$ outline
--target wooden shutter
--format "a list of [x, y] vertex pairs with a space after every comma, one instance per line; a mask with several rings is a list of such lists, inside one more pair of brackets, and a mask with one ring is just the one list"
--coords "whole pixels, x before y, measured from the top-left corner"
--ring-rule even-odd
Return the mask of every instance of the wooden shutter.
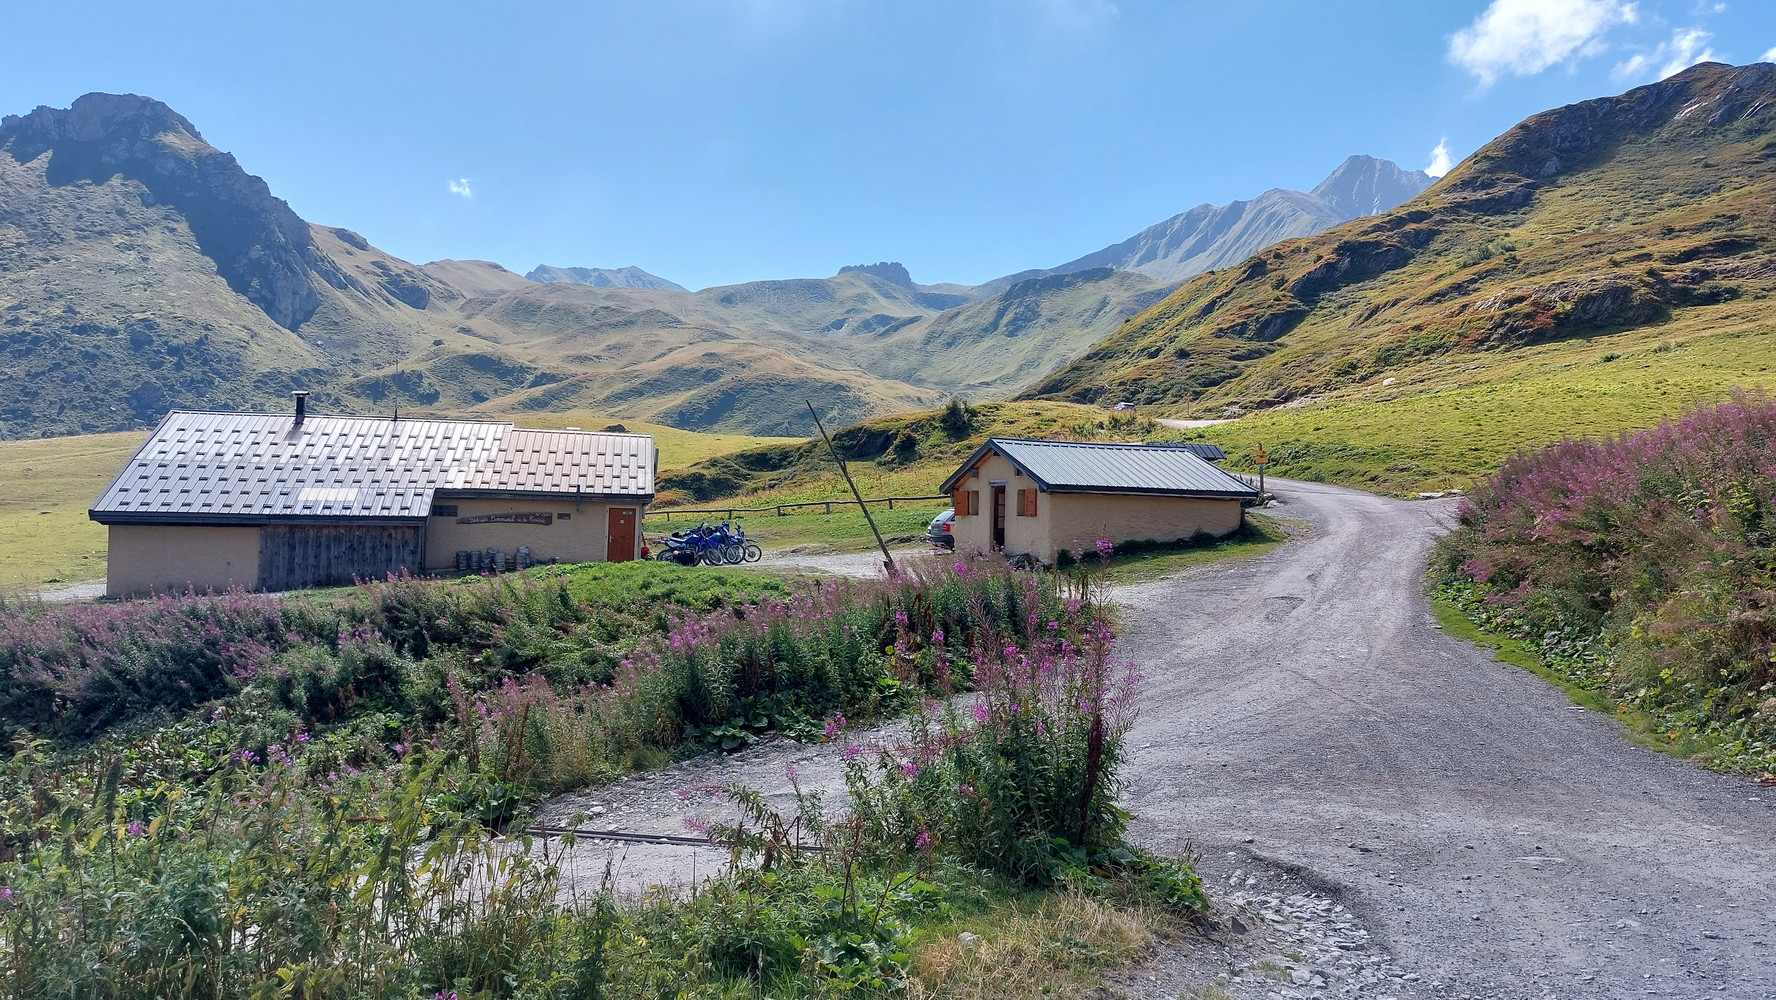
[[952, 508], [956, 516], [966, 516], [968, 512], [966, 507], [967, 499], [967, 495], [965, 491], [957, 490], [952, 493]]
[[1037, 516], [1037, 502], [1038, 490], [1033, 488], [1026, 490], [1019, 490], [1020, 515], [1032, 517]]

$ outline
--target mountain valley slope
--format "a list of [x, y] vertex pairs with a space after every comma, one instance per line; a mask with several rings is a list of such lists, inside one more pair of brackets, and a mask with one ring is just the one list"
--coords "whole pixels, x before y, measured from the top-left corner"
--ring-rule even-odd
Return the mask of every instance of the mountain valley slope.
[[[1582, 429], [1604, 411], [1625, 421], [1607, 429], [1643, 425], [1739, 386], [1762, 387], [1776, 358], [1768, 297], [1776, 290], [1776, 66], [1701, 64], [1659, 83], [1533, 116], [1476, 152], [1428, 191], [1388, 213], [1273, 246], [1239, 266], [1201, 275], [1029, 390], [1028, 396], [1085, 402], [1129, 399], [1205, 416], [1260, 411], [1221, 433], [1230, 439], [1288, 441], [1301, 458], [1293, 474], [1318, 474], [1393, 490], [1453, 481], [1483, 471], [1512, 450]], [[1419, 467], [1426, 440], [1443, 458]], [[1358, 412], [1368, 414], [1366, 435], [1352, 430]]]
[[[1109, 335], [1170, 290], [1162, 281], [1119, 265], [1010, 276], [982, 286], [916, 283], [899, 263], [848, 266], [830, 278], [758, 281], [691, 292], [639, 269], [538, 268], [527, 278], [488, 261], [442, 260], [416, 266], [382, 251], [350, 229], [309, 224], [168, 106], [138, 95], [89, 94], [64, 110], [44, 108], [0, 122], [0, 374], [18, 389], [0, 402], [0, 438], [141, 428], [172, 407], [280, 407], [291, 388], [310, 388], [317, 406], [360, 412], [388, 408], [496, 414], [574, 408], [725, 432], [807, 433], [806, 399], [841, 423], [929, 406], [958, 391], [983, 400], [1007, 396]], [[1384, 161], [1354, 158], [1327, 180], [1384, 200], [1403, 172]], [[1299, 213], [1242, 233], [1282, 233], [1309, 216]], [[1313, 204], [1318, 228], [1331, 200], [1298, 194]]]

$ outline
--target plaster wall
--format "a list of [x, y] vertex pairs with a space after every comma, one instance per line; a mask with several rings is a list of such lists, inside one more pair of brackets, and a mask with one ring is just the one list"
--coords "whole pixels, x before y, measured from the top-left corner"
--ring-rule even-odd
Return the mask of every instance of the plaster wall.
[[234, 585], [253, 590], [258, 585], [261, 538], [259, 527], [219, 527], [172, 525], [113, 525], [108, 527], [107, 597], [123, 597], [194, 590], [225, 590]]
[[[433, 503], [457, 506], [457, 516], [428, 518], [425, 561], [427, 570], [454, 569], [457, 551], [496, 549], [509, 556], [522, 546], [528, 546], [535, 561], [585, 562], [606, 560], [610, 510], [614, 507], [633, 509], [636, 513], [636, 544], [629, 558], [638, 558], [641, 542], [640, 517], [645, 505], [582, 502], [576, 511], [573, 499], [499, 499], [438, 497]], [[546, 513], [553, 516], [550, 524], [495, 523], [459, 524], [457, 518], [500, 513]]]

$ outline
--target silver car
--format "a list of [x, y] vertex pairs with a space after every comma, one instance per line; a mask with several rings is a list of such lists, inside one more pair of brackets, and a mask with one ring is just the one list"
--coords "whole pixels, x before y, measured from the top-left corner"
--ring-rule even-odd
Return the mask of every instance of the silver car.
[[927, 539], [935, 546], [953, 550], [955, 546], [955, 540], [952, 531], [955, 514], [954, 509], [947, 509], [934, 518], [926, 532]]

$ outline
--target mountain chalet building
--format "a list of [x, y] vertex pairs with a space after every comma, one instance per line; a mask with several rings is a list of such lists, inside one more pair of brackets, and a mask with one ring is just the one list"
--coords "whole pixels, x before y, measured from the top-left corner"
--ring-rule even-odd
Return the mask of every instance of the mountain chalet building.
[[1169, 542], [1204, 534], [1223, 538], [1243, 525], [1244, 505], [1258, 498], [1258, 490], [1208, 461], [1223, 456], [1218, 446], [1202, 444], [1156, 445], [1104, 444], [992, 438], [981, 445], [942, 486], [951, 495], [955, 514], [952, 530], [958, 550], [1002, 550], [1011, 556], [1026, 555], [1052, 564], [1061, 549], [1091, 551], [1097, 540], [1104, 537], [1117, 544], [1138, 541]]
[[651, 435], [520, 429], [507, 422], [308, 415], [305, 393], [297, 393], [293, 414], [174, 411], [166, 416], [88, 513], [109, 529], [107, 596], [113, 597], [234, 587], [269, 591], [346, 583], [398, 573], [478, 568], [527, 550], [531, 562], [628, 561], [641, 555], [640, 517], [655, 494], [656, 455]]

